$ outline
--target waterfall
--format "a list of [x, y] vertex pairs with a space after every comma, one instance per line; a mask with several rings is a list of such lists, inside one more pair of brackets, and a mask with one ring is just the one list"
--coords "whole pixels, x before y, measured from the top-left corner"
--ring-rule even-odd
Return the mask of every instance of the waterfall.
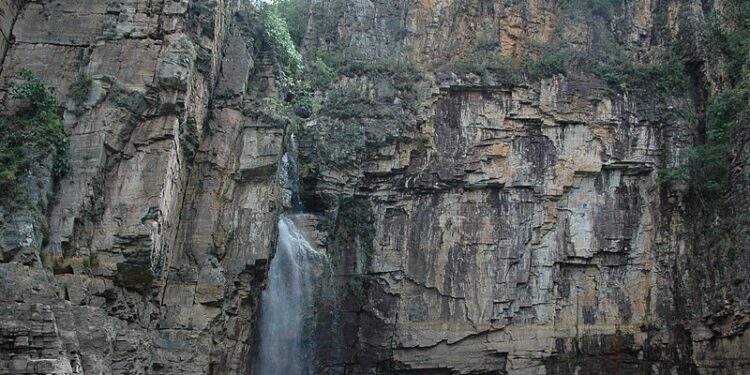
[[284, 193], [288, 195], [285, 200], [288, 202], [290, 212], [295, 213], [303, 212], [303, 207], [299, 191], [299, 169], [297, 161], [298, 152], [296, 139], [294, 135], [290, 135], [287, 146], [288, 151], [282, 156], [281, 167], [281, 184], [284, 189]]
[[[295, 224], [289, 217], [281, 215], [278, 224], [278, 239], [276, 253], [271, 262], [266, 287], [261, 297], [261, 309], [258, 328], [259, 346], [256, 363], [253, 373], [257, 375], [309, 375], [313, 373], [312, 366], [313, 348], [309, 337], [313, 328], [314, 314], [313, 302], [316, 291], [316, 281], [320, 276], [321, 265], [327, 264], [327, 257], [315, 251]], [[288, 195], [286, 200], [292, 214], [302, 212], [302, 206], [298, 191], [298, 176], [296, 158], [296, 143], [293, 136], [289, 138], [288, 151], [282, 158], [281, 183]]]
[[282, 216], [278, 224], [279, 233], [277, 251], [271, 263], [266, 288], [262, 295], [260, 320], [259, 324], [260, 344], [257, 375], [303, 375], [310, 374], [312, 348], [309, 343], [306, 324], [310, 321], [310, 315], [313, 310], [314, 278], [313, 264], [322, 256], [315, 251], [290, 219]]

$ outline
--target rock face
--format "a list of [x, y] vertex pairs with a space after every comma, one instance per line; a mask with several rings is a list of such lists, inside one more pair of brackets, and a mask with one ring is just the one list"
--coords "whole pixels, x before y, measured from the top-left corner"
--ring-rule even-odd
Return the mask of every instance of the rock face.
[[[28, 208], [3, 209], [0, 311], [0, 373], [110, 374], [183, 373], [246, 374], [259, 293], [263, 288], [267, 261], [274, 247], [278, 187], [276, 170], [281, 155], [283, 128], [256, 120], [247, 84], [253, 63], [253, 37], [228, 27], [238, 5], [236, 1], [99, 1], [71, 2], [2, 2], [2, 28], [4, 36], [18, 13], [0, 79], [6, 81], [26, 67], [54, 86], [64, 109], [64, 120], [70, 143], [71, 172], [53, 188], [46, 178], [29, 181], [28, 186], [38, 196]], [[69, 88], [81, 81], [86, 92], [71, 95]]]
[[[375, 254], [366, 272], [373, 279], [367, 304], [353, 308], [360, 329], [350, 344], [365, 350], [393, 351], [387, 369], [401, 373], [428, 371], [451, 373], [597, 373], [602, 361], [626, 373], [643, 373], [648, 369], [690, 371], [688, 360], [659, 351], [673, 343], [670, 328], [673, 312], [672, 270], [665, 266], [674, 262], [674, 254], [663, 250], [664, 229], [659, 221], [659, 196], [654, 190], [654, 170], [671, 147], [669, 129], [661, 128], [632, 102], [590, 99], [597, 91], [572, 80], [559, 78], [543, 81], [540, 89], [491, 90], [454, 87], [435, 93], [432, 120], [424, 129], [431, 140], [426, 147], [407, 142], [377, 150], [375, 161], [364, 169], [360, 187], [367, 192], [376, 218]], [[625, 112], [643, 113], [645, 118], [626, 118]], [[376, 355], [369, 366], [381, 365], [384, 358]], [[321, 185], [332, 183], [322, 176]]]
[[[306, 124], [301, 140], [302, 157], [315, 166], [303, 177], [308, 186], [307, 206], [322, 217], [318, 226], [334, 259], [345, 297], [339, 322], [322, 326], [319, 340], [344, 341], [320, 348], [320, 373], [551, 374], [606, 373], [747, 373], [749, 356], [740, 353], [746, 345], [747, 298], [740, 293], [719, 312], [692, 310], [684, 304], [692, 278], [686, 258], [694, 255], [685, 217], [690, 215], [677, 193], [658, 187], [658, 169], [677, 165], [693, 140], [688, 119], [674, 113], [700, 104], [696, 97], [674, 95], [666, 101], [653, 91], [616, 92], [584, 65], [610, 40], [626, 50], [656, 55], [693, 20], [705, 20], [712, 6], [670, 1], [628, 1], [614, 12], [590, 17], [591, 2], [506, 2], [445, 0], [414, 3], [317, 1], [304, 44], [308, 54], [323, 49], [350, 59], [392, 64], [405, 60], [415, 65], [416, 100], [379, 66], [348, 74], [329, 87], [357, 98], [351, 101], [399, 112], [397, 102], [414, 100], [413, 111], [395, 116], [361, 109], [361, 117], [337, 116], [345, 125], [366, 127], [364, 131], [339, 140], [325, 131], [337, 114], [326, 111]], [[487, 54], [512, 61], [560, 45], [586, 57], [566, 73], [516, 81], [483, 67], [462, 68], [461, 64], [488, 61]], [[372, 209], [374, 238], [346, 240], [349, 196]], [[331, 160], [324, 148], [347, 149], [357, 142], [364, 144], [344, 163]], [[697, 67], [699, 84], [711, 86], [711, 67]], [[318, 20], [333, 13], [339, 22], [331, 36], [330, 20]], [[732, 260], [743, 264], [747, 251], [739, 247]], [[363, 250], [363, 239], [375, 243], [371, 254]], [[352, 288], [352, 281], [370, 288]], [[726, 281], [711, 286], [725, 289]]]
[[[294, 109], [302, 126], [289, 126], [287, 109], [296, 92], [284, 92], [278, 65], [247, 20], [234, 12], [244, 6], [239, 0], [0, 1], [0, 82], [8, 82], [26, 67], [55, 87], [70, 142], [70, 174], [53, 183], [47, 162], [24, 179], [31, 202], [0, 208], [0, 374], [250, 374], [253, 363], [259, 297], [275, 246], [277, 220], [285, 200], [278, 179], [285, 132], [295, 132], [299, 141], [302, 192], [306, 213], [294, 217], [313, 245], [332, 259], [331, 279], [321, 284], [311, 333], [316, 351], [315, 374], [742, 374], [750, 372], [747, 252], [747, 198], [737, 198], [731, 212], [737, 251], [724, 253], [711, 267], [735, 274], [731, 279], [712, 277], [703, 283], [688, 260], [706, 256], [691, 238], [690, 213], [682, 191], [657, 186], [658, 169], [679, 165], [694, 138], [684, 109], [705, 106], [705, 92], [722, 88], [720, 65], [708, 57], [693, 63], [686, 92], [664, 94], [626, 86], [613, 88], [587, 64], [599, 54], [622, 53], [637, 60], [662, 55], [674, 41], [721, 6], [721, 1], [644, 0], [617, 2], [617, 13], [595, 1], [377, 0], [311, 0], [302, 48], [310, 69], [327, 53], [343, 60], [329, 76], [310, 74], [313, 106]], [[747, 120], [733, 145], [733, 185], [736, 196], [747, 197]], [[573, 52], [564, 75], [546, 51]], [[701, 286], [718, 290], [697, 299]]]
[[[396, 362], [415, 369], [446, 368], [463, 373], [505, 370], [536, 372], [542, 358], [584, 351], [588, 356], [606, 356], [619, 349], [605, 343], [626, 336], [635, 351], [649, 339], [640, 329], [649, 316], [657, 316], [656, 306], [670, 299], [669, 290], [659, 290], [655, 248], [657, 229], [650, 202], [651, 173], [662, 151], [659, 132], [647, 123], [636, 127], [621, 121], [617, 111], [597, 110], [598, 102], [587, 108], [544, 108], [545, 97], [524, 90], [491, 93], [458, 91], [447, 92], [437, 100], [434, 130], [434, 155], [427, 161], [412, 153], [403, 179], [405, 188], [397, 195], [390, 194], [377, 204], [379, 250], [371, 270], [384, 276], [386, 294], [401, 296], [393, 311], [383, 311], [395, 328], [398, 351], [393, 355]], [[590, 118], [567, 120], [556, 111], [593, 114]], [[566, 92], [554, 91], [549, 94], [564, 103], [580, 102], [580, 98], [566, 97]], [[569, 82], [542, 82], [545, 86], [565, 89]], [[476, 360], [464, 361], [466, 355], [477, 356]], [[451, 166], [437, 161], [451, 159]], [[452, 364], [445, 358], [456, 358]]]

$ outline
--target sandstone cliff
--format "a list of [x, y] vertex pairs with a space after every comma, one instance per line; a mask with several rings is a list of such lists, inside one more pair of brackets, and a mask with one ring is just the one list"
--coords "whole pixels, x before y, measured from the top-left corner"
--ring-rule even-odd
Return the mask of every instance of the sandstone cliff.
[[[335, 66], [345, 60], [344, 76], [317, 90], [324, 108], [303, 126], [300, 137], [307, 163], [308, 208], [319, 213], [325, 248], [332, 253], [347, 301], [338, 333], [326, 333], [337, 326], [324, 324], [323, 339], [344, 341], [342, 353], [321, 349], [322, 368], [360, 372], [553, 374], [580, 373], [747, 373], [747, 248], [738, 232], [747, 219], [747, 206], [739, 199], [746, 187], [743, 150], [733, 152], [735, 184], [734, 197], [709, 203], [722, 207], [727, 201], [737, 217], [724, 224], [712, 223], [727, 214], [694, 204], [698, 188], [663, 184], [663, 171], [694, 161], [692, 144], [704, 138], [707, 100], [733, 84], [721, 66], [726, 57], [706, 46], [702, 28], [710, 29], [718, 11], [730, 12], [731, 2], [619, 1], [479, 1], [355, 2], [315, 1], [304, 43], [305, 52]], [[736, 228], [721, 247], [706, 243], [705, 229], [724, 225]], [[350, 224], [352, 198], [371, 209], [374, 221]], [[350, 235], [360, 224], [375, 237]], [[747, 122], [740, 117], [734, 134], [746, 134]], [[332, 111], [330, 107], [356, 108], [352, 111]]]
[[[246, 373], [258, 293], [262, 290], [266, 262], [273, 248], [277, 207], [277, 172], [283, 128], [259, 120], [252, 110], [248, 77], [253, 66], [264, 70], [263, 62], [253, 62], [254, 38], [228, 26], [238, 5], [236, 1], [136, 1], [26, 2], [4, 1], [3, 31], [16, 20], [1, 74], [5, 82], [26, 67], [56, 88], [70, 142], [70, 173], [53, 188], [44, 176], [31, 176], [25, 184], [35, 197], [30, 206], [2, 210], [2, 290], [0, 297], [2, 347], [0, 373], [110, 374], [181, 373]], [[77, 84], [79, 93], [69, 92]]]
[[[249, 374], [253, 365], [258, 300], [275, 244], [277, 218], [288, 198], [277, 180], [285, 135], [294, 134], [299, 141], [302, 197], [307, 214], [296, 218], [332, 261], [331, 278], [317, 291], [314, 331], [316, 374], [647, 374], [740, 374], [750, 371], [748, 211], [747, 190], [747, 111], [734, 115], [727, 155], [726, 187], [709, 202], [694, 178], [664, 178], [666, 170], [690, 176], [691, 154], [710, 137], [712, 98], [743, 84], [732, 73], [732, 54], [712, 49], [700, 35], [713, 24], [727, 35], [748, 26], [732, 23], [730, 0], [530, 0], [308, 1], [290, 25], [307, 68], [295, 74], [267, 38], [256, 12], [238, 0], [0, 1], [0, 82], [7, 83], [29, 68], [55, 88], [69, 141], [70, 172], [57, 182], [51, 178], [49, 158], [21, 179], [31, 198], [22, 204], [5, 204], [0, 211], [0, 374]], [[747, 92], [740, 93], [738, 104], [747, 108]]]

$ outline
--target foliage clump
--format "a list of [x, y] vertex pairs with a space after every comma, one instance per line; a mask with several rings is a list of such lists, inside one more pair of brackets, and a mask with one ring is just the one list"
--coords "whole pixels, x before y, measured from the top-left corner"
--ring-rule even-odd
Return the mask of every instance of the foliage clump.
[[363, 257], [363, 268], [368, 268], [375, 253], [374, 240], [375, 227], [374, 214], [368, 200], [364, 198], [352, 197], [348, 197], [340, 200], [336, 223], [336, 241], [344, 241], [338, 245], [342, 247], [351, 246], [360, 250]]
[[701, 41], [708, 49], [708, 53], [723, 64], [722, 68], [725, 78], [725, 86], [718, 92], [709, 96], [702, 125], [697, 131], [697, 143], [687, 150], [687, 162], [681, 166], [660, 171], [657, 182], [664, 186], [669, 186], [679, 183], [685, 183], [690, 189], [692, 200], [698, 203], [700, 209], [709, 210], [716, 206], [731, 187], [731, 151], [732, 138], [743, 115], [749, 110], [748, 105], [750, 98], [750, 52], [750, 3], [737, 0], [723, 0], [723, 13], [711, 13], [708, 26], [701, 36]]
[[298, 79], [304, 67], [303, 58], [296, 46], [286, 19], [282, 15], [279, 5], [287, 2], [278, 2], [270, 3], [256, 0], [251, 2], [242, 8], [237, 17], [242, 27], [257, 39], [255, 50], [256, 57], [263, 53], [269, 53], [280, 68], [281, 80], [284, 85], [294, 85]]
[[85, 104], [89, 97], [93, 83], [93, 77], [89, 75], [85, 74], [80, 74], [71, 86], [69, 92], [68, 96], [72, 99], [75, 106], [75, 113], [78, 115], [82, 114], [85, 110]]
[[371, 280], [369, 276], [363, 275], [352, 275], [349, 280], [347, 284], [348, 290], [349, 295], [353, 298], [354, 302], [360, 305], [365, 305], [368, 300], [369, 292], [371, 285]]
[[273, 5], [277, 14], [282, 18], [286, 24], [291, 39], [298, 48], [302, 45], [306, 31], [310, 10], [310, 1], [292, 0], [276, 0]]
[[[343, 262], [345, 268], [349, 264], [354, 266], [354, 269], [345, 270], [350, 273], [347, 283], [347, 291], [354, 301], [361, 305], [366, 303], [371, 282], [370, 278], [367, 274], [371, 266], [375, 251], [375, 217], [369, 201], [362, 197], [339, 197], [338, 205], [329, 235], [332, 240], [331, 247], [336, 252], [339, 259]], [[346, 260], [354, 258], [354, 262]]]
[[684, 73], [685, 69], [685, 58], [673, 50], [669, 50], [652, 57], [646, 63], [633, 57], [633, 52], [624, 50], [620, 48], [604, 48], [596, 60], [594, 71], [613, 90], [620, 93], [626, 93], [636, 91], [643, 91], [653, 94], [672, 94], [684, 92], [687, 88], [688, 82]]
[[288, 74], [295, 74], [302, 70], [303, 66], [303, 60], [295, 45], [289, 32], [288, 26], [285, 20], [274, 11], [268, 7], [261, 7], [267, 40], [276, 57]]
[[516, 86], [528, 82], [533, 82], [559, 74], [566, 74], [566, 62], [569, 57], [568, 52], [563, 46], [534, 46], [533, 51], [524, 57], [498, 56], [481, 51], [468, 58], [452, 62], [445, 68], [459, 75], [473, 74], [481, 78], [482, 84]]
[[0, 184], [7, 195], [13, 196], [19, 192], [22, 176], [28, 174], [32, 165], [51, 154], [55, 156], [52, 171], [53, 177], [58, 178], [66, 174], [69, 168], [65, 155], [68, 145], [68, 141], [62, 122], [58, 113], [58, 103], [53, 88], [48, 86], [31, 71], [26, 69], [21, 71], [19, 82], [12, 83], [9, 89], [10, 97], [6, 103], [6, 114], [0, 117]]

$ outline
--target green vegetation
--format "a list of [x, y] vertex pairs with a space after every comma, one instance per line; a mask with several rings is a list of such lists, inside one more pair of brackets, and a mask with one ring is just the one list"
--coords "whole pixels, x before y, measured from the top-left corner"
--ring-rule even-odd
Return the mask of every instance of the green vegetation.
[[238, 22], [240, 28], [247, 34], [257, 38], [254, 50], [256, 61], [260, 61], [261, 55], [269, 56], [276, 62], [281, 69], [276, 72], [279, 76], [279, 81], [288, 88], [295, 88], [299, 83], [300, 75], [304, 69], [303, 59], [296, 46], [291, 34], [286, 19], [280, 15], [280, 9], [277, 5], [285, 2], [269, 3], [255, 0], [248, 3], [237, 13], [235, 18]]
[[11, 99], [5, 104], [11, 113], [0, 117], [0, 185], [6, 193], [11, 197], [24, 190], [19, 179], [23, 175], [27, 174], [33, 164], [51, 154], [55, 155], [52, 171], [53, 177], [58, 178], [66, 174], [69, 168], [65, 155], [68, 145], [67, 138], [60, 118], [57, 113], [58, 109], [58, 103], [53, 93], [53, 88], [46, 86], [31, 70], [24, 70], [19, 74], [22, 81], [11, 84], [9, 90]]
[[684, 171], [682, 168], [663, 168], [658, 171], [655, 186], [650, 190], [654, 190], [659, 187], [672, 187], [685, 180]]
[[613, 89], [618, 92], [623, 93], [634, 91], [641, 91], [658, 94], [680, 94], [686, 90], [688, 82], [684, 73], [685, 67], [685, 58], [673, 51], [668, 51], [650, 58], [651, 62], [643, 62], [631, 56], [635, 53], [625, 51], [620, 48], [605, 48], [598, 57], [594, 72]]
[[255, 0], [252, 4], [256, 7], [260, 7], [274, 14], [283, 21], [292, 41], [298, 48], [302, 46], [310, 18], [311, 11], [316, 24], [315, 28], [320, 35], [327, 36], [335, 35], [338, 22], [338, 16], [342, 11], [345, 4], [344, 0], [338, 0], [322, 2], [312, 2], [308, 0], [274, 0], [270, 2], [259, 1]]
[[322, 57], [317, 57], [313, 63], [312, 67], [313, 71], [311, 75], [311, 86], [315, 88], [325, 88], [331, 85], [338, 76], [338, 73], [335, 68], [329, 66]]
[[709, 25], [702, 37], [702, 43], [707, 46], [709, 55], [724, 63], [723, 70], [728, 78], [725, 89], [709, 97], [705, 112], [705, 120], [699, 132], [699, 142], [688, 150], [687, 162], [679, 167], [660, 171], [657, 183], [667, 187], [681, 181], [689, 186], [691, 196], [701, 210], [714, 211], [731, 185], [731, 157], [730, 152], [732, 136], [743, 113], [747, 113], [750, 88], [750, 23], [750, 3], [738, 0], [723, 0], [724, 14], [713, 13], [710, 17]]
[[363, 275], [352, 275], [349, 280], [347, 284], [348, 288], [348, 292], [352, 297], [357, 304], [362, 305], [366, 304], [368, 300], [368, 296], [371, 283], [370, 277]]
[[331, 248], [339, 253], [340, 260], [355, 255], [356, 263], [355, 268], [347, 283], [348, 292], [358, 304], [366, 303], [371, 280], [367, 274], [375, 254], [375, 219], [370, 203], [366, 198], [358, 197], [345, 197], [338, 199], [338, 207], [335, 220], [329, 234], [333, 240]]
[[532, 52], [525, 57], [521, 58], [502, 56], [480, 52], [468, 59], [456, 61], [449, 64], [447, 69], [459, 75], [474, 74], [481, 78], [483, 84], [497, 84], [509, 86], [515, 86], [527, 82], [532, 82], [558, 74], [566, 74], [565, 62], [569, 57], [568, 51], [562, 46], [547, 46], [535, 45]]
[[551, 48], [546, 48], [541, 52], [531, 57], [524, 58], [522, 64], [527, 75], [533, 79], [537, 79], [551, 76], [557, 74], [566, 74], [565, 62], [569, 55], [563, 47], [553, 47]]
[[84, 269], [88, 270], [92, 270], [94, 268], [98, 267], [99, 265], [98, 253], [97, 252], [93, 252], [83, 258], [81, 265]]
[[333, 258], [338, 268], [347, 274], [339, 290], [349, 296], [355, 304], [364, 305], [368, 299], [369, 290], [372, 285], [372, 277], [368, 274], [375, 252], [375, 218], [369, 201], [365, 197], [338, 196], [332, 199], [336, 208], [321, 219], [320, 225], [327, 234], [328, 239]]
[[337, 217], [336, 228], [337, 237], [352, 244], [356, 244], [357, 249], [359, 249], [364, 257], [364, 264], [363, 269], [367, 269], [370, 265], [375, 252], [374, 241], [375, 226], [374, 215], [370, 203], [366, 198], [348, 197], [340, 200]]
[[85, 110], [84, 105], [88, 99], [93, 82], [93, 78], [89, 75], [85, 74], [80, 74], [71, 86], [69, 90], [68, 96], [72, 99], [75, 105], [75, 113], [78, 115], [82, 114]]
[[273, 5], [277, 14], [282, 17], [287, 27], [291, 39], [298, 47], [302, 45], [307, 26], [310, 7], [310, 1], [292, 0], [277, 0]]
[[303, 60], [301, 55], [297, 50], [290, 34], [288, 26], [285, 20], [270, 6], [262, 6], [260, 9], [263, 23], [263, 27], [266, 33], [267, 41], [279, 62], [287, 74], [294, 75], [303, 70]]

